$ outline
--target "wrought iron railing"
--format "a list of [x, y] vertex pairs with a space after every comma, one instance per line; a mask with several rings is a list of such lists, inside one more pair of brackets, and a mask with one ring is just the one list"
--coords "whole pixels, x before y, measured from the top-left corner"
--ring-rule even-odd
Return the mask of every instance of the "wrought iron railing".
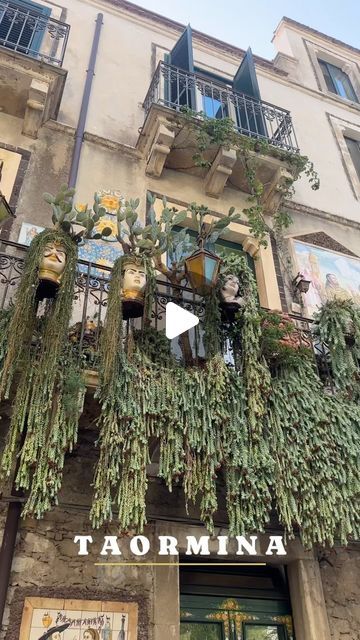
[[62, 66], [70, 30], [70, 25], [46, 15], [34, 6], [29, 5], [29, 9], [13, 0], [0, 0], [0, 46], [52, 64], [58, 66]]
[[238, 93], [228, 86], [196, 74], [184, 71], [176, 67], [160, 62], [154, 75], [143, 105], [147, 114], [152, 104], [159, 104], [177, 111], [188, 108], [198, 113], [204, 113], [209, 116], [221, 119], [229, 116], [234, 122], [234, 128], [241, 134], [257, 139], [266, 141], [275, 146], [290, 152], [299, 152], [296, 136], [289, 111], [261, 100], [257, 100], [242, 93]]
[[[74, 293], [73, 313], [68, 336], [89, 368], [96, 368], [98, 360], [98, 350], [100, 337], [106, 314], [111, 268], [79, 260]], [[151, 317], [151, 325], [159, 330], [165, 328], [165, 320], [166, 304], [172, 301], [193, 313], [199, 317], [199, 324], [189, 332], [189, 343], [195, 361], [204, 357], [203, 338], [203, 323], [205, 312], [204, 300], [193, 292], [190, 288], [178, 285], [174, 286], [162, 279], [158, 279]], [[25, 254], [28, 247], [6, 240], [0, 240], [0, 310], [9, 307], [13, 302], [22, 275]], [[318, 341], [312, 333], [310, 320], [297, 316], [292, 316], [297, 328], [297, 339], [304, 346], [312, 348], [321, 379], [328, 387], [332, 387], [332, 378], [326, 345]], [[227, 362], [233, 363], [232, 345], [228, 343], [224, 349], [224, 357]], [[142, 329], [143, 319], [127, 320], [127, 331], [132, 326], [136, 329]], [[176, 338], [171, 344], [174, 355], [181, 355], [181, 346]]]

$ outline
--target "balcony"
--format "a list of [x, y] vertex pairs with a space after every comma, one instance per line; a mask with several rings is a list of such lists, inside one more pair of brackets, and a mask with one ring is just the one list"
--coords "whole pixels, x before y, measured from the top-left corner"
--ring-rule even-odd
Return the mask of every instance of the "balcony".
[[48, 119], [56, 117], [67, 73], [62, 67], [70, 30], [70, 26], [48, 15], [35, 6], [26, 8], [15, 1], [0, 1], [0, 87], [3, 112], [23, 119], [23, 134], [36, 139], [40, 125]]
[[289, 164], [278, 157], [283, 152], [298, 154], [299, 151], [290, 112], [266, 102], [254, 99], [233, 90], [226, 85], [215, 82], [200, 75], [186, 72], [160, 61], [143, 104], [146, 116], [139, 143], [147, 158], [147, 173], [155, 177], [160, 177], [164, 168], [179, 170], [196, 175], [204, 180], [205, 193], [218, 198], [226, 185], [248, 193], [249, 189], [244, 171], [243, 164], [237, 157], [236, 150], [214, 146], [205, 152], [205, 158], [211, 167], [207, 169], [195, 166], [193, 157], [197, 150], [193, 133], [185, 124], [180, 112], [185, 108], [190, 108], [195, 112], [219, 119], [226, 117], [234, 121], [234, 129], [239, 135], [268, 143], [273, 151], [266, 155], [256, 151], [250, 152], [256, 159], [258, 179], [266, 186], [264, 194], [264, 204], [268, 200], [269, 209], [274, 208], [274, 203], [270, 207], [270, 202], [285, 180], [291, 176]]
[[[86, 380], [88, 388], [95, 388], [98, 383], [98, 366], [99, 342], [106, 315], [111, 268], [79, 260], [74, 296], [73, 312], [69, 330], [69, 339], [74, 350], [83, 364], [86, 371]], [[165, 319], [166, 303], [173, 302], [198, 316], [200, 320], [198, 325], [182, 336], [171, 341], [171, 350], [177, 359], [187, 360], [186, 364], [203, 366], [204, 360], [203, 329], [205, 310], [204, 299], [185, 286], [173, 285], [160, 277], [157, 281], [157, 288], [154, 298], [151, 319], [151, 326], [159, 331], [165, 329]], [[2, 240], [0, 244], [0, 311], [9, 307], [14, 299], [22, 274], [27, 247], [7, 240]], [[296, 340], [303, 346], [312, 348], [319, 375], [325, 386], [331, 390], [334, 388], [329, 360], [327, 347], [312, 335], [310, 320], [297, 316], [291, 316], [296, 325]], [[228, 364], [234, 365], [233, 346], [228, 339], [224, 347], [223, 356]], [[131, 326], [136, 331], [144, 328], [143, 319], [126, 320], [126, 335]], [[40, 307], [37, 315], [41, 316], [42, 311]], [[224, 319], [224, 329], [228, 325]]]

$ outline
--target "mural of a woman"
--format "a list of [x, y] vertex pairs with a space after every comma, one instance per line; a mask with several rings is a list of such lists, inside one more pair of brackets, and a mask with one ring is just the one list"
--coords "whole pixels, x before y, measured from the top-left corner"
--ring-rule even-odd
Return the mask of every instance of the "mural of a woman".
[[326, 274], [325, 292], [327, 300], [335, 300], [333, 299], [344, 300], [349, 299], [352, 297], [350, 292], [346, 289], [341, 286], [335, 274], [330, 273]]

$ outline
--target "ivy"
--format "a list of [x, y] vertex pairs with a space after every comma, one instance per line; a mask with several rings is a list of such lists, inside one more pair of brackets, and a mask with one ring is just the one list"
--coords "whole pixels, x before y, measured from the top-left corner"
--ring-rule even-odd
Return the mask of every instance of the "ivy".
[[[290, 199], [294, 192], [293, 184], [302, 174], [306, 176], [313, 190], [318, 190], [321, 182], [312, 162], [305, 156], [278, 148], [266, 140], [258, 139], [239, 134], [234, 126], [233, 120], [229, 117], [220, 119], [208, 117], [204, 112], [197, 112], [187, 107], [181, 107], [181, 114], [188, 128], [194, 132], [196, 147], [196, 151], [193, 156], [193, 160], [196, 166], [208, 168], [212, 165], [208, 158], [208, 151], [212, 148], [221, 146], [227, 149], [236, 149], [237, 156], [243, 165], [250, 195], [248, 199], [250, 205], [243, 210], [249, 221], [251, 233], [258, 239], [260, 245], [267, 246], [266, 236], [271, 230], [265, 219], [263, 201], [264, 185], [257, 176], [258, 154], [268, 155], [275, 157], [289, 165], [293, 177], [288, 179], [283, 188], [282, 199]], [[292, 221], [290, 214], [280, 209], [274, 216], [274, 228], [279, 231], [288, 228]]]

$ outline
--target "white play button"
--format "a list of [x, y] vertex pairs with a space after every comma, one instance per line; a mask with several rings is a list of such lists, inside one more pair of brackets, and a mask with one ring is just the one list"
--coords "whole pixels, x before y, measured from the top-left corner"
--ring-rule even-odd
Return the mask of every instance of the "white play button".
[[172, 339], [176, 337], [195, 326], [199, 323], [199, 318], [190, 312], [171, 302], [166, 304], [166, 336], [168, 339]]

